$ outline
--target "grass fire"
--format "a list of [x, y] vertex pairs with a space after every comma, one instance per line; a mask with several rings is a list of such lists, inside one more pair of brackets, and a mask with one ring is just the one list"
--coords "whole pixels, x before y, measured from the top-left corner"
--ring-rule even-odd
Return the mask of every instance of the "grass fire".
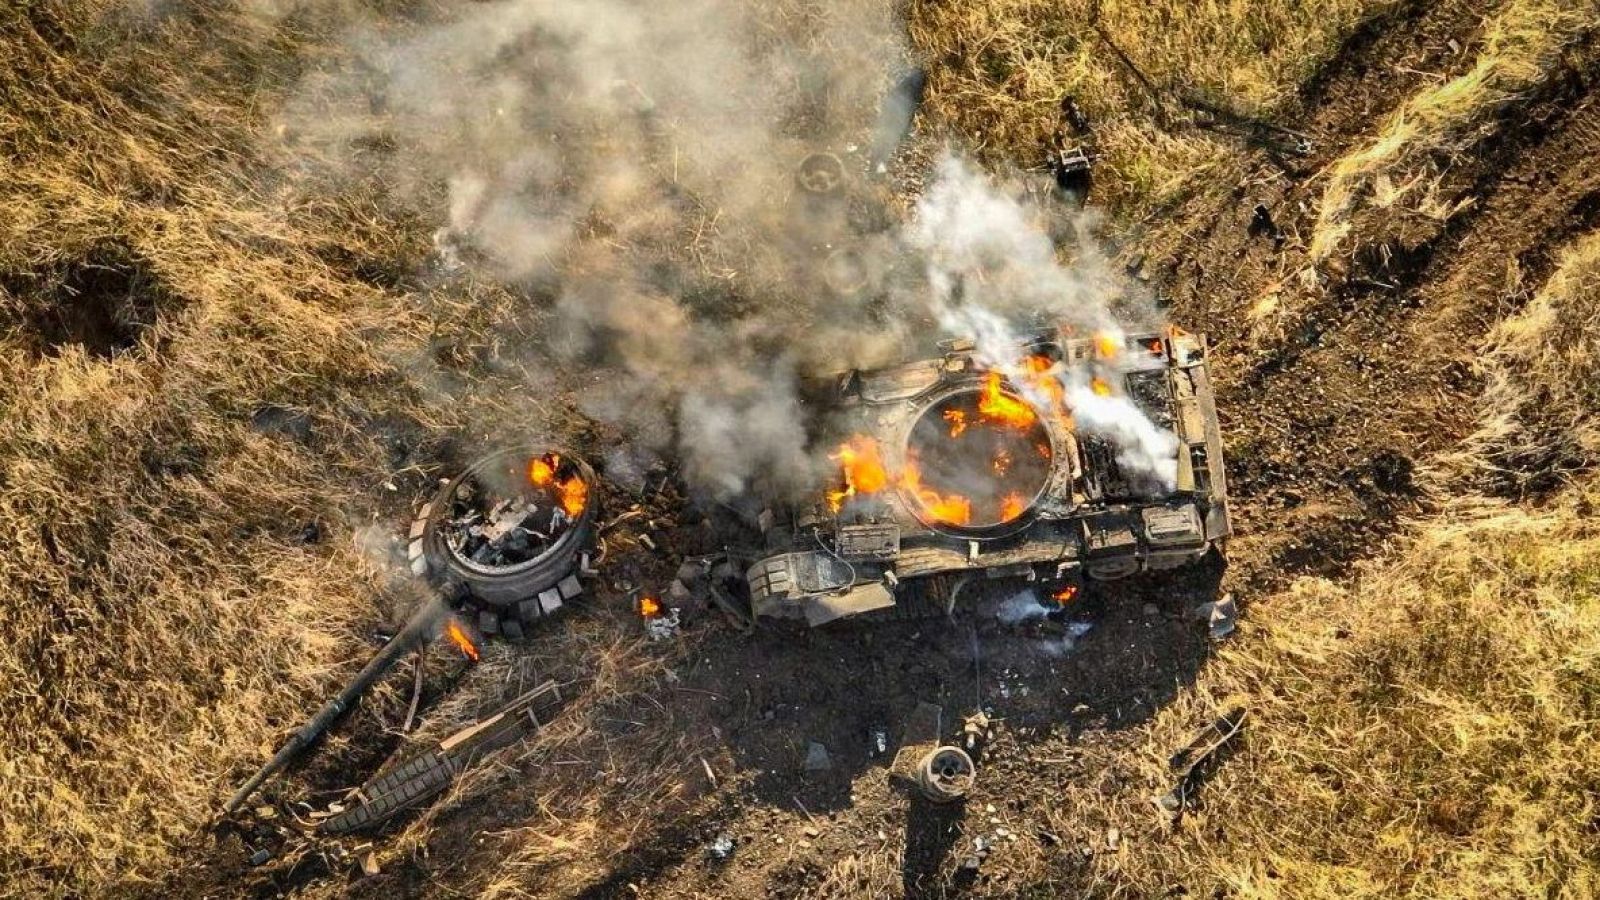
[[1585, 898], [1600, 896], [1600, 372], [1600, 14], [1592, 0], [887, 3], [880, 0], [490, 0], [37, 0], [0, 12], [0, 198], [0, 827], [0, 898], [1046, 897]]

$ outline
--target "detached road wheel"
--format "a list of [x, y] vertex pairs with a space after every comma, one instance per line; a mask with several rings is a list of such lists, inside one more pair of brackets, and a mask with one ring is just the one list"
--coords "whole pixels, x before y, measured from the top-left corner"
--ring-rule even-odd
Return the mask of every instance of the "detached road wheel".
[[483, 632], [521, 638], [524, 626], [552, 614], [582, 590], [576, 576], [581, 554], [592, 546], [600, 497], [598, 481], [591, 467], [579, 457], [558, 450], [518, 447], [479, 458], [460, 475], [444, 483], [438, 493], [421, 509], [411, 529], [411, 568], [451, 594], [463, 588], [478, 613], [473, 623]]
[[934, 749], [924, 756], [919, 764], [916, 779], [919, 790], [928, 800], [939, 803], [953, 803], [964, 798], [975, 782], [975, 767], [969, 755], [960, 748], [952, 746], [942, 746]]

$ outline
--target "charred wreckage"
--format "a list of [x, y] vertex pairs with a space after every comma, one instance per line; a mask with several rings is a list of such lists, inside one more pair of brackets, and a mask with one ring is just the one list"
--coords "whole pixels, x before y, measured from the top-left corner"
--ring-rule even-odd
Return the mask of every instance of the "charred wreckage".
[[[1109, 580], [1184, 565], [1222, 547], [1231, 532], [1220, 439], [1203, 337], [1170, 327], [1160, 331], [1079, 335], [1057, 326], [1020, 341], [1013, 364], [986, 366], [971, 341], [945, 342], [941, 356], [884, 369], [846, 372], [825, 384], [819, 441], [837, 445], [835, 482], [806, 503], [776, 504], [761, 513], [760, 542], [733, 542], [700, 569], [719, 603], [743, 619], [799, 619], [815, 626], [843, 617], [900, 618], [948, 615], [991, 583], [1033, 582], [1040, 605], [1064, 604], [1077, 593], [1081, 579]], [[590, 465], [567, 451], [519, 447], [491, 453], [443, 483], [409, 528], [408, 547], [413, 572], [433, 582], [435, 594], [338, 695], [309, 720], [224, 806], [224, 816], [236, 813], [265, 781], [291, 764], [403, 656], [442, 633], [475, 660], [480, 634], [517, 639], [581, 594], [598, 531], [601, 481]], [[486, 753], [533, 733], [559, 711], [563, 698], [548, 681], [435, 746], [392, 762], [316, 824], [322, 835], [367, 830], [444, 792], [458, 774]], [[1086, 426], [1085, 407], [1108, 404], [1139, 417], [1168, 440], [1155, 460], [1130, 458], [1124, 437]], [[933, 747], [924, 763], [971, 771], [945, 747]], [[665, 602], [645, 597], [639, 607], [646, 619], [675, 614]]]
[[[850, 371], [815, 385], [812, 440], [831, 451], [832, 482], [803, 499], [768, 502], [753, 526], [728, 531], [718, 553], [685, 562], [670, 591], [636, 600], [650, 633], [670, 633], [678, 621], [674, 602], [698, 591], [747, 628], [764, 618], [802, 620], [815, 627], [842, 617], [907, 618], [947, 615], [984, 594], [987, 586], [1031, 582], [1041, 606], [1059, 609], [1077, 593], [1082, 579], [1109, 580], [1184, 565], [1222, 548], [1231, 530], [1222, 454], [1204, 337], [1172, 327], [1142, 332], [1090, 331], [1046, 323], [1001, 349], [947, 341], [938, 356], [883, 369]], [[294, 762], [408, 653], [443, 635], [475, 661], [479, 636], [519, 639], [580, 596], [595, 564], [603, 483], [591, 465], [565, 449], [516, 447], [485, 455], [442, 484], [413, 520], [405, 539], [411, 572], [431, 583], [433, 595], [347, 685], [303, 726], [224, 804], [222, 821], [243, 827], [234, 817], [262, 785]], [[369, 830], [444, 793], [463, 770], [495, 749], [528, 736], [560, 712], [562, 696], [548, 681], [435, 745], [387, 762], [374, 777], [315, 820], [321, 835]], [[938, 745], [938, 724], [924, 730], [915, 782], [935, 802], [958, 800], [975, 771], [963, 748]], [[817, 205], [842, 204], [845, 169], [833, 154], [815, 154], [800, 165], [796, 185]], [[1089, 187], [1089, 153], [1076, 145], [1055, 153], [1049, 167], [1055, 191], [1081, 205]], [[897, 86], [896, 120], [878, 131], [904, 134], [922, 87], [919, 76]], [[831, 249], [824, 269], [834, 290], [858, 289], [847, 250]], [[876, 171], [889, 151], [873, 150]]]

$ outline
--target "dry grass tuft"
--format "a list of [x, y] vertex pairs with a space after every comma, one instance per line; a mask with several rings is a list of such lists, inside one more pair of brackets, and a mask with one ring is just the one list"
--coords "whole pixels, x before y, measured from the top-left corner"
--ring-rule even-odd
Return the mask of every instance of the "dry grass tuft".
[[1460, 152], [1484, 136], [1479, 126], [1513, 99], [1539, 86], [1552, 75], [1564, 50], [1597, 24], [1593, 4], [1587, 0], [1512, 0], [1484, 24], [1481, 48], [1470, 71], [1412, 97], [1391, 114], [1371, 140], [1342, 157], [1330, 168], [1311, 242], [1311, 257], [1320, 263], [1339, 251], [1355, 226], [1355, 220], [1365, 208], [1394, 215], [1406, 199], [1436, 218], [1448, 218], [1456, 207], [1427, 198], [1416, 200], [1436, 182], [1442, 166], [1439, 160]]
[[[1096, 128], [1096, 147], [1103, 156], [1096, 199], [1126, 219], [1139, 219], [1217, 174], [1221, 165], [1243, 155], [1238, 145], [1181, 125], [1187, 112], [1176, 98], [1192, 94], [1244, 114], [1270, 118], [1290, 108], [1302, 83], [1338, 49], [1341, 40], [1356, 24], [1388, 7], [1386, 0], [1318, 0], [1302, 3], [1251, 2], [1145, 3], [1117, 0], [998, 0], [963, 4], [913, 2], [910, 8], [910, 36], [923, 57], [933, 62], [926, 108], [981, 154], [1008, 163], [1039, 163], [1060, 126], [1059, 103], [1071, 96]], [[1097, 23], [1160, 94], [1153, 97], [1099, 34]]]
[[[303, 49], [270, 22], [223, 3], [166, 4], [149, 18], [123, 4], [46, 2], [0, 12], [8, 64], [0, 76], [0, 205], [0, 428], [0, 627], [8, 637], [0, 654], [0, 893], [34, 896], [120, 894], [165, 874], [242, 772], [367, 649], [354, 635], [379, 615], [374, 592], [381, 582], [363, 563], [345, 516], [365, 508], [407, 461], [405, 423], [430, 415], [367, 336], [382, 333], [402, 343], [418, 326], [391, 298], [325, 261], [340, 248], [356, 258], [388, 258], [396, 243], [330, 204], [298, 208], [286, 192], [271, 203], [251, 153], [260, 86], [291, 74]], [[257, 412], [270, 407], [305, 430], [256, 427]]]
[[1485, 356], [1484, 422], [1459, 453], [1447, 460], [1443, 470], [1450, 475], [1465, 475], [1483, 489], [1511, 497], [1545, 494], [1592, 469], [1600, 458], [1600, 424], [1595, 421], [1600, 404], [1600, 337], [1600, 233], [1590, 233], [1570, 245], [1559, 257], [1555, 273], [1521, 311], [1498, 324], [1488, 338]]
[[[1173, 882], [1224, 889], [1243, 897], [1592, 897], [1600, 888], [1594, 855], [1600, 851], [1600, 544], [1600, 531], [1580, 508], [1596, 499], [1594, 486], [1558, 507], [1539, 514], [1491, 503], [1458, 509], [1424, 525], [1398, 559], [1365, 569], [1350, 587], [1312, 580], [1253, 606], [1248, 636], [1209, 665], [1195, 703], [1239, 691], [1249, 696], [1251, 715], [1245, 751], [1224, 765], [1204, 791], [1204, 808], [1124, 873], [1150, 889]], [[1155, 749], [1170, 746], [1195, 713], [1179, 706], [1164, 715]]]

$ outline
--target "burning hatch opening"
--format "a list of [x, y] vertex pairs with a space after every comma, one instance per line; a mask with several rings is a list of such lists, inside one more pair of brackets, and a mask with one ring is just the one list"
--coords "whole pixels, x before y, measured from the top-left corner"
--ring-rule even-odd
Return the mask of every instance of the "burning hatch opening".
[[981, 530], [1009, 524], [1022, 518], [1046, 490], [1054, 457], [1052, 439], [1035, 409], [1019, 395], [996, 386], [959, 390], [929, 405], [912, 428], [905, 451], [906, 467], [900, 485], [920, 519], [932, 527]]

